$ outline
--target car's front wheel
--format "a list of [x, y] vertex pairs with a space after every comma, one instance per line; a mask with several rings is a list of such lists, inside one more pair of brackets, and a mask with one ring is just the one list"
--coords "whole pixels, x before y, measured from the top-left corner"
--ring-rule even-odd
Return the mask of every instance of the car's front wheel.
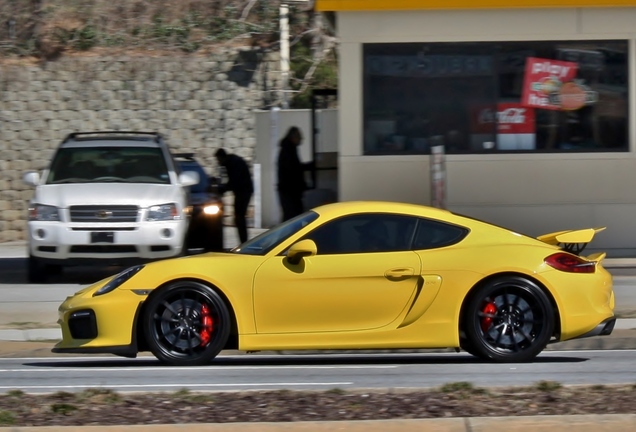
[[555, 323], [554, 310], [546, 294], [536, 283], [521, 277], [504, 277], [490, 281], [480, 288], [472, 295], [464, 317], [464, 329], [467, 337], [466, 346], [470, 347], [471, 354], [499, 362], [520, 362], [532, 360], [544, 349], [553, 334]]
[[163, 362], [178, 366], [204, 365], [210, 362], [224, 348], [229, 336], [231, 321], [228, 309], [221, 297], [212, 289], [198, 282], [180, 281], [167, 286], [151, 296], [145, 308], [144, 323], [144, 333], [151, 352]]

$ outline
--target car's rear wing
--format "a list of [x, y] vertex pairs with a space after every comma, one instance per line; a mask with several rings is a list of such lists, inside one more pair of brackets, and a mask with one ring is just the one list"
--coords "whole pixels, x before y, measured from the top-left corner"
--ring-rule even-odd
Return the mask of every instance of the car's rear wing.
[[[565, 251], [580, 255], [587, 245], [594, 238], [595, 234], [606, 229], [606, 227], [600, 227], [596, 228], [593, 228], [555, 232], [539, 236], [537, 239], [548, 244], [559, 246]], [[594, 261], [600, 261], [605, 257], [606, 253], [597, 253], [585, 258]]]

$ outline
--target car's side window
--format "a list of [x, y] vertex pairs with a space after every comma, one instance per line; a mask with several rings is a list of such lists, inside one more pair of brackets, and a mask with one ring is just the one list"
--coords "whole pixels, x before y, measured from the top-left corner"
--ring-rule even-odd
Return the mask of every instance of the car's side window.
[[462, 240], [469, 232], [466, 228], [428, 219], [419, 218], [416, 231], [413, 241], [413, 249], [416, 250], [438, 248], [455, 244]]
[[329, 222], [317, 228], [308, 234], [305, 238], [313, 240], [317, 244], [318, 255], [400, 251], [409, 250], [416, 224], [416, 219], [412, 217], [388, 214], [368, 213], [343, 217]]

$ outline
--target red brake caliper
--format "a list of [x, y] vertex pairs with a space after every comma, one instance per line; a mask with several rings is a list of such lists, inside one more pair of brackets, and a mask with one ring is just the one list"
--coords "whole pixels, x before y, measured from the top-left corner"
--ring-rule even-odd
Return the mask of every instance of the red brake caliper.
[[201, 345], [205, 346], [209, 343], [213, 330], [213, 321], [208, 305], [203, 305], [201, 309], [202, 321], [201, 319], [202, 324], [201, 337]]
[[[497, 308], [494, 302], [488, 302], [484, 307], [482, 311], [485, 315], [493, 315], [497, 312]], [[487, 316], [482, 318], [481, 326], [483, 332], [487, 332], [491, 325], [493, 321], [493, 318]]]

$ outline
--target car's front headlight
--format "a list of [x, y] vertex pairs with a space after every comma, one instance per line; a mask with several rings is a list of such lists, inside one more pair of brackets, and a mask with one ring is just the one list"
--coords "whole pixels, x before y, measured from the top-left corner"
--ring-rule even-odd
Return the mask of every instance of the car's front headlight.
[[204, 205], [203, 212], [207, 215], [216, 215], [220, 213], [221, 211], [221, 207], [217, 204], [212, 204], [208, 205]]
[[146, 219], [148, 221], [158, 221], [177, 220], [181, 218], [181, 216], [175, 203], [170, 203], [168, 204], [157, 205], [149, 207], [148, 212]]
[[138, 265], [129, 268], [123, 271], [116, 275], [108, 282], [94, 293], [93, 297], [101, 295], [106, 294], [114, 290], [120, 286], [131, 278], [142, 269], [144, 268], [144, 265]]
[[57, 207], [46, 205], [36, 204], [28, 207], [28, 217], [29, 221], [60, 221], [59, 210]]

